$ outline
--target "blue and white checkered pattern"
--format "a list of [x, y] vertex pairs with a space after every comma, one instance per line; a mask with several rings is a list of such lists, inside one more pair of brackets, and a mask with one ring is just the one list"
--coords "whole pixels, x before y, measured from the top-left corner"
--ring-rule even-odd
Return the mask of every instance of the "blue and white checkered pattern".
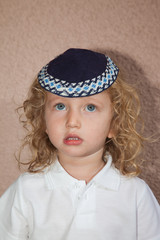
[[81, 82], [75, 83], [70, 83], [64, 80], [55, 78], [47, 73], [48, 65], [48, 64], [42, 68], [38, 75], [38, 79], [41, 86], [42, 87], [46, 90], [54, 94], [64, 97], [83, 97], [92, 95], [97, 94], [103, 91], [111, 86], [117, 78], [119, 70], [118, 68], [108, 56], [106, 56], [107, 60], [107, 63], [105, 71], [100, 75], [92, 79], [89, 79]]

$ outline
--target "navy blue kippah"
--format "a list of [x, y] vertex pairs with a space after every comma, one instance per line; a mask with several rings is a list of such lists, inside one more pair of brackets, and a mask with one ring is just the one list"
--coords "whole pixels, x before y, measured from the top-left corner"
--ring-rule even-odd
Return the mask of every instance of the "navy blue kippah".
[[119, 70], [118, 68], [109, 57], [103, 54], [99, 53], [89, 50], [72, 48], [73, 49], [69, 49], [51, 61], [45, 66], [41, 70], [38, 75], [38, 79], [41, 86], [46, 90], [63, 97], [82, 97], [100, 93], [112, 85], [116, 79], [118, 75]]

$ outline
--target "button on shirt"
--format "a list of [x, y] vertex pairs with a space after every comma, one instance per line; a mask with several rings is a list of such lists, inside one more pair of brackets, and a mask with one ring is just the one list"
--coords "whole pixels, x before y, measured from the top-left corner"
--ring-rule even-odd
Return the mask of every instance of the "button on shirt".
[[149, 188], [145, 182], [137, 177], [129, 178], [121, 175], [117, 169], [113, 167], [111, 156], [109, 156], [108, 161], [102, 170], [86, 185], [85, 181], [75, 179], [66, 172], [57, 160], [53, 165], [46, 169], [44, 173], [34, 174], [26, 173], [20, 176], [16, 182], [14, 182], [0, 199], [0, 240], [24, 240], [28, 239], [35, 240], [118, 240], [160, 240], [160, 209], [157, 201]]

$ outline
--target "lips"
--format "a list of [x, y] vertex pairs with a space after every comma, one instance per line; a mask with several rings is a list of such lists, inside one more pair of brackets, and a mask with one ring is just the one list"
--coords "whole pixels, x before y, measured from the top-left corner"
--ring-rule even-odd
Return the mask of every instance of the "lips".
[[64, 139], [64, 143], [67, 145], [80, 145], [83, 141], [79, 136], [72, 134], [69, 135]]

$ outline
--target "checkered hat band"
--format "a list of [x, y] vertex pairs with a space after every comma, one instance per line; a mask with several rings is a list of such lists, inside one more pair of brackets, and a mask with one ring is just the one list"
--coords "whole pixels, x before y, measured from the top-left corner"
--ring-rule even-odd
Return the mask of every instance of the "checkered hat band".
[[91, 79], [76, 83], [70, 83], [64, 80], [55, 78], [47, 73], [48, 64], [42, 68], [38, 75], [38, 79], [41, 86], [42, 87], [46, 90], [54, 94], [64, 97], [83, 97], [93, 95], [101, 92], [110, 87], [114, 82], [117, 78], [119, 70], [118, 68], [109, 57], [106, 56], [107, 60], [107, 63], [105, 71], [100, 75], [92, 79]]

